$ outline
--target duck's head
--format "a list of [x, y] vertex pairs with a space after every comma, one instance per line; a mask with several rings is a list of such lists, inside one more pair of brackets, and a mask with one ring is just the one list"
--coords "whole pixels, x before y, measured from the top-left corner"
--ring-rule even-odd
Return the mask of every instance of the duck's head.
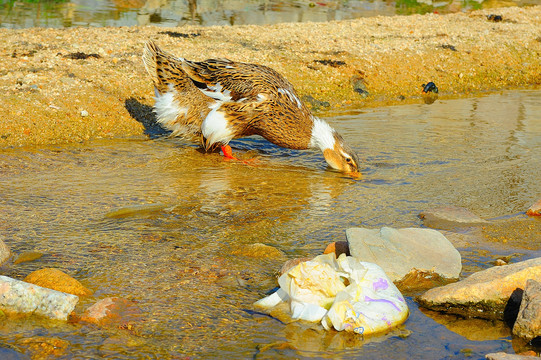
[[314, 117], [314, 124], [312, 129], [311, 146], [319, 148], [323, 153], [325, 159], [328, 165], [332, 168], [356, 177], [360, 176], [359, 167], [359, 160], [355, 152], [347, 145], [342, 137], [323, 120]]

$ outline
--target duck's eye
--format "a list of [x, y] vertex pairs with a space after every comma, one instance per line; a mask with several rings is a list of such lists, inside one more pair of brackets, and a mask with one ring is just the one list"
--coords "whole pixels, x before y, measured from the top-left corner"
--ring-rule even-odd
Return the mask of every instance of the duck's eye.
[[348, 157], [348, 158], [345, 159], [347, 163], [351, 163], [352, 161], [352, 159]]

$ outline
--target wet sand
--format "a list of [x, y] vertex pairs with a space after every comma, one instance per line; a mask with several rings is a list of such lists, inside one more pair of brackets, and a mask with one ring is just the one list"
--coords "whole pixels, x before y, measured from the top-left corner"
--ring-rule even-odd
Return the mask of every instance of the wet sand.
[[[468, 96], [505, 89], [536, 87], [541, 83], [541, 5], [527, 8], [514, 7], [444, 15], [435, 14], [385, 17], [381, 16], [356, 20], [324, 23], [299, 23], [262, 26], [205, 27], [187, 26], [178, 28], [144, 27], [0, 30], [0, 90], [2, 94], [0, 105], [0, 148], [38, 144], [50, 144], [81, 141], [98, 138], [143, 136], [152, 130], [153, 87], [142, 65], [141, 54], [144, 42], [152, 38], [167, 51], [193, 60], [220, 57], [272, 66], [291, 81], [302, 97], [310, 96], [328, 105], [315, 104], [314, 112], [321, 116], [354, 109], [404, 103], [421, 102], [421, 85], [432, 80], [438, 86], [440, 99]], [[502, 15], [502, 22], [493, 22], [486, 17], [490, 14]], [[353, 85], [364, 86], [369, 95], [356, 92]]]

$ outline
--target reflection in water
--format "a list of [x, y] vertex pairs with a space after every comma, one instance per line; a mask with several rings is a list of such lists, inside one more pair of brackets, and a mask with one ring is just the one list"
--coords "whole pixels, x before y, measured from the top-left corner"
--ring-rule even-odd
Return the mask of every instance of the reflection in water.
[[125, 26], [153, 24], [163, 26], [180, 26], [187, 23], [207, 26], [216, 25], [271, 24], [287, 22], [319, 22], [351, 19], [370, 16], [437, 12], [441, 13], [463, 11], [484, 7], [491, 8], [507, 6], [523, 6], [539, 4], [541, 0], [517, 0], [511, 1], [499, 0], [471, 1], [393, 0], [373, 0], [369, 1], [353, 0], [336, 1], [326, 0], [319, 1], [299, 0], [125, 0], [64, 0], [42, 1], [9, 0], [0, 3], [0, 27], [13, 28], [43, 27], [100, 26]]
[[439, 204], [463, 206], [487, 219], [517, 214], [471, 234], [476, 240], [474, 249], [463, 246], [460, 251], [469, 272], [490, 266], [497, 256], [519, 253], [513, 262], [539, 253], [540, 221], [520, 214], [538, 198], [540, 159], [534, 151], [541, 146], [541, 91], [522, 91], [484, 97], [369, 110], [328, 120], [364, 159], [363, 179], [356, 181], [326, 169], [321, 153], [281, 149], [255, 137], [231, 143], [238, 154], [257, 153], [255, 165], [224, 161], [218, 154], [205, 154], [177, 139], [159, 138], [148, 140], [105, 140], [89, 143], [33, 148], [3, 149], [0, 154], [0, 233], [15, 254], [32, 250], [45, 253], [39, 260], [3, 267], [3, 274], [21, 279], [34, 270], [52, 266], [73, 275], [96, 293], [93, 297], [81, 299], [80, 310], [106, 296], [122, 296], [137, 301], [147, 318], [131, 332], [63, 324], [59, 326], [35, 319], [0, 325], [0, 339], [7, 344], [39, 334], [69, 340], [68, 356], [93, 358], [113, 354], [115, 358], [180, 358], [187, 355], [199, 358], [270, 358], [310, 356], [322, 358], [388, 358], [399, 352], [406, 358], [460, 357], [465, 347], [480, 359], [483, 353], [509, 349], [509, 336], [499, 324], [483, 323], [494, 336], [463, 335], [460, 323], [425, 316], [410, 297], [411, 316], [403, 328], [384, 337], [365, 339], [301, 324], [286, 325], [270, 317], [251, 312], [251, 304], [276, 285], [275, 275], [285, 258], [255, 258], [234, 250], [259, 242], [277, 248], [288, 258], [319, 255], [329, 241], [344, 240], [344, 230], [350, 226], [393, 227], [422, 226], [418, 212]]

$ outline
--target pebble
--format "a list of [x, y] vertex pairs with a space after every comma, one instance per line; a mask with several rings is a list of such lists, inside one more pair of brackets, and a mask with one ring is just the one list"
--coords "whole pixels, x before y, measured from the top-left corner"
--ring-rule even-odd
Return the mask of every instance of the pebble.
[[82, 116], [80, 117], [85, 117], [89, 116], [89, 115], [88, 111], [84, 110], [82, 110], [80, 114]]
[[84, 286], [78, 281], [60, 270], [52, 268], [44, 268], [33, 272], [26, 277], [24, 281], [32, 284], [66, 293], [81, 296], [93, 295], [92, 291]]

